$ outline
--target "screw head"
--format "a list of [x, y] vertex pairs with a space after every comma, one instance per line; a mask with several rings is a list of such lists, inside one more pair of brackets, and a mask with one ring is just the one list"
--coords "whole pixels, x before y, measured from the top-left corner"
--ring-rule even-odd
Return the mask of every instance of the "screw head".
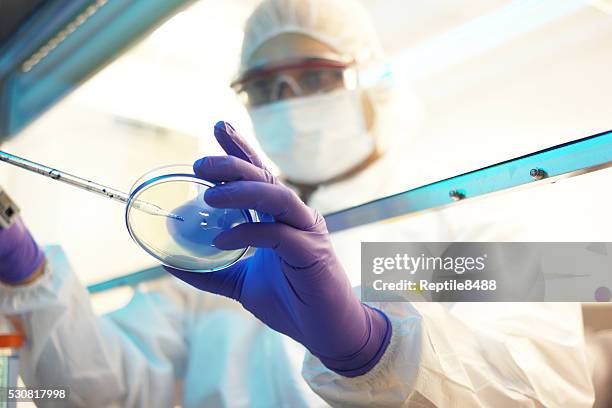
[[547, 174], [545, 170], [536, 168], [534, 168], [530, 170], [530, 176], [535, 180], [541, 180], [547, 177]]
[[454, 201], [458, 201], [464, 198], [465, 198], [465, 194], [459, 191], [455, 190], [451, 190], [449, 193], [450, 198]]

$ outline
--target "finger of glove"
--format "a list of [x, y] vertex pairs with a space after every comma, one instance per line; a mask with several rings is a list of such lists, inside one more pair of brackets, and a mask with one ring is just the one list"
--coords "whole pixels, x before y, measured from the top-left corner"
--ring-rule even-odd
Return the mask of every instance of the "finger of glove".
[[279, 223], [247, 223], [241, 224], [221, 233], [214, 238], [214, 246], [220, 249], [229, 250], [243, 248], [251, 246], [258, 248], [271, 248], [286, 262], [293, 267], [304, 267], [310, 265], [314, 262], [313, 254], [308, 247], [304, 247], [304, 243], [301, 236], [302, 232], [288, 225]]
[[179, 279], [198, 289], [208, 292], [213, 293], [234, 299], [239, 299], [246, 265], [244, 259], [220, 271], [205, 273], [184, 271], [166, 266], [163, 267], [170, 273]]
[[262, 161], [255, 152], [228, 122], [220, 121], [215, 125], [214, 132], [215, 137], [219, 144], [227, 154], [244, 160], [260, 168], [265, 168]]
[[218, 208], [251, 209], [271, 215], [276, 221], [284, 223], [300, 229], [308, 229], [316, 222], [316, 212], [305, 205], [294, 192], [282, 185], [247, 181], [234, 181], [208, 189], [203, 197], [208, 205]]
[[193, 167], [195, 175], [203, 179], [216, 183], [234, 181], [255, 181], [273, 184], [277, 183], [276, 179], [267, 169], [258, 167], [246, 161], [234, 156], [207, 156], [195, 162]]

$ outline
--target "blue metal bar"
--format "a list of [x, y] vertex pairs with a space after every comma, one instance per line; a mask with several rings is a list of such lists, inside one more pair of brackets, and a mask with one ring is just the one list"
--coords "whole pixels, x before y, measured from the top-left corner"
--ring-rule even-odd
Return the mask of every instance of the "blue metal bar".
[[153, 280], [169, 274], [160, 266], [155, 267], [149, 268], [144, 270], [129, 274], [105, 281], [90, 285], [87, 288], [90, 293], [94, 294], [118, 287], [123, 286], [134, 286], [142, 282]]
[[513, 159], [436, 182], [394, 195], [326, 215], [326, 222], [331, 233], [359, 226], [450, 204], [454, 201], [450, 194], [453, 190], [467, 199], [531, 183], [535, 180], [530, 174], [532, 169], [541, 169], [550, 178], [606, 164], [612, 162], [612, 130], [603, 133], [566, 143]]
[[[193, 0], [113, 0], [102, 2], [78, 0], [80, 8], [74, 7], [57, 7], [46, 13], [28, 30], [21, 32], [14, 40], [4, 56], [0, 56], [0, 84], [3, 88], [1, 98], [3, 109], [1, 113], [0, 136], [14, 135], [66, 95], [115, 58], [134, 43]], [[26, 47], [30, 55], [44, 44], [45, 38], [48, 42], [58, 30], [58, 24], [69, 25], [71, 16], [88, 4], [98, 4], [103, 4], [80, 25], [66, 36], [58, 43], [30, 70], [26, 70], [22, 65], [28, 56], [20, 49], [31, 40], [37, 45]], [[52, 23], [53, 30], [46, 28], [45, 22]]]
[[4, 78], [13, 72], [17, 71], [22, 62], [31, 55], [66, 24], [70, 19], [87, 6], [93, 2], [90, 0], [74, 0], [70, 1], [51, 1], [47, 2], [31, 17], [18, 30], [16, 34], [11, 41], [3, 46], [0, 50], [0, 78]]
[[[552, 181], [556, 178], [582, 174], [600, 169], [612, 164], [612, 130], [603, 133], [566, 143], [430, 184], [330, 214], [325, 216], [329, 231], [333, 233], [359, 226], [449, 205], [453, 204], [453, 190], [455, 198], [468, 199], [533, 183], [542, 177]], [[88, 289], [93, 292], [98, 292], [124, 285], [133, 285], [160, 277], [165, 274], [162, 268], [156, 267], [92, 285]], [[532, 169], [537, 171], [532, 175]]]

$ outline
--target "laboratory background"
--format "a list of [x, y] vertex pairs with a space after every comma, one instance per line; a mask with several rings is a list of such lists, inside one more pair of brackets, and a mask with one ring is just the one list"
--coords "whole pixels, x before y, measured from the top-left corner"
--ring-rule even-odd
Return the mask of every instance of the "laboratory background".
[[[180, 0], [154, 1], [78, 0], [71, 2], [48, 0], [0, 1], [0, 149], [128, 193], [140, 177], [159, 166], [191, 164], [203, 156], [224, 154], [213, 134], [215, 123], [222, 120], [233, 124], [274, 174], [281, 174], [257, 142], [249, 113], [230, 83], [237, 78], [245, 23], [260, 0]], [[612, 130], [612, 52], [612, 0], [360, 0], [372, 19], [384, 49], [384, 57], [359, 79], [385, 82], [393, 99], [383, 134], [397, 165], [368, 180], [367, 197], [388, 179], [395, 180], [395, 194]], [[375, 222], [350, 216], [351, 228], [334, 230], [330, 239], [352, 286], [361, 284], [359, 243], [382, 239], [432, 241], [451, 235], [458, 241], [581, 242], [612, 242], [612, 214], [610, 210], [612, 171], [608, 162], [549, 180], [532, 177], [520, 187], [508, 189], [488, 171], [480, 181], [491, 194], [456, 201], [451, 193], [444, 205], [391, 218], [379, 216]], [[0, 185], [18, 205], [25, 223], [39, 244], [61, 246], [78, 280], [90, 291], [93, 309], [97, 315], [117, 311], [137, 297], [136, 282], [145, 285], [168, 275], [158, 262], [133, 241], [126, 227], [125, 205], [1, 162]], [[595, 297], [581, 306], [587, 339], [612, 328], [612, 309], [609, 296], [598, 304]], [[538, 335], [538, 315], [524, 303], [525, 315], [509, 325], [518, 329], [517, 351], [523, 333]], [[575, 374], [572, 367], [557, 368], [554, 348], [543, 351], [546, 370]], [[224, 321], [197, 341], [220, 338], [217, 344], [232, 345], [224, 336]], [[496, 323], [495, 311], [473, 309], [467, 327], [487, 318]], [[260, 377], [232, 372], [228, 379], [246, 385]], [[211, 363], [208, 381], [213, 385], [224, 380]], [[432, 316], [441, 334], [457, 329]], [[349, 208], [327, 203], [330, 213], [351, 212]], [[571, 163], [591, 162], [577, 149]], [[292, 355], [301, 368], [303, 350], [299, 346]], [[199, 370], [200, 356], [193, 352], [191, 365]], [[550, 330], [549, 337], [562, 343], [566, 338]], [[360, 191], [352, 191], [353, 205], [359, 205]], [[243, 366], [242, 353], [228, 353]], [[186, 401], [202, 389], [191, 386]], [[554, 397], [557, 390], [542, 389], [542, 394]], [[290, 386], [281, 390], [291, 397]], [[527, 357], [524, 367], [533, 368]], [[450, 364], [443, 369], [456, 373]], [[560, 313], [545, 316], [560, 319]]]
[[[612, 59], [612, 0], [362, 0], [372, 16], [386, 54], [383, 67], [398, 94], [397, 115], [388, 128], [395, 142], [394, 153], [404, 158], [405, 167], [394, 169], [394, 176], [406, 181], [400, 192], [611, 129]], [[266, 160], [256, 141], [247, 111], [229, 85], [236, 75], [245, 20], [258, 2], [254, 0], [168, 1], [163, 8], [141, 0], [126, 8], [126, 20], [151, 12], [141, 31], [113, 27], [122, 21], [109, 21], [103, 39], [78, 38], [78, 25], [57, 42], [75, 41], [74, 54], [53, 60], [53, 48], [15, 68], [26, 72], [50, 59], [47, 69], [15, 99], [18, 87], [4, 86], [0, 110], [15, 120], [2, 131], [12, 135], [1, 149], [128, 192], [137, 179], [155, 167], [173, 164], [190, 164], [201, 156], [223, 153], [213, 138], [213, 125], [220, 120], [230, 121]], [[125, 225], [123, 205], [0, 163], [0, 183], [18, 204], [31, 232], [41, 244], [61, 244], [81, 283], [93, 285], [159, 265], [131, 240]], [[612, 241], [612, 216], [609, 205], [612, 171], [603, 169], [581, 176], [492, 195], [385, 222], [384, 229], [410, 225], [412, 229], [432, 232], [437, 216], [454, 220], [454, 226], [493, 225], [497, 235], [480, 234], [478, 239], [537, 241]], [[129, 302], [133, 290], [126, 285], [95, 293], [92, 305], [99, 314], [114, 310]], [[17, 21], [0, 16], [0, 46], [11, 38], [29, 16], [49, 1], [30, 0]], [[585, 305], [586, 322], [594, 330], [612, 327], [612, 309], [604, 305]], [[11, 54], [0, 54], [0, 82], [10, 78]], [[363, 241], [380, 225], [369, 224], [350, 230]], [[79, 61], [86, 65], [90, 58], [106, 62], [96, 67], [79, 68]], [[114, 2], [98, 0], [92, 16]], [[52, 99], [49, 94], [59, 83], [65, 92]], [[338, 246], [346, 245], [342, 231], [335, 236]], [[359, 284], [359, 274], [349, 275], [352, 284]], [[98, 58], [102, 48], [109, 58]], [[273, 162], [265, 162], [275, 172]]]

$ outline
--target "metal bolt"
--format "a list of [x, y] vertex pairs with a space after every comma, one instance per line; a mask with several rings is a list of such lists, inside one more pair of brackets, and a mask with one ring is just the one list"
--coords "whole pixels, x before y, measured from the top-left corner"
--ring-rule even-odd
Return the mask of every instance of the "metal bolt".
[[541, 180], [547, 177], [548, 176], [545, 170], [536, 168], [534, 168], [530, 170], [530, 176], [535, 180]]
[[451, 190], [449, 193], [450, 198], [454, 201], [458, 201], [464, 198], [465, 198], [465, 194], [459, 191], [455, 190]]

